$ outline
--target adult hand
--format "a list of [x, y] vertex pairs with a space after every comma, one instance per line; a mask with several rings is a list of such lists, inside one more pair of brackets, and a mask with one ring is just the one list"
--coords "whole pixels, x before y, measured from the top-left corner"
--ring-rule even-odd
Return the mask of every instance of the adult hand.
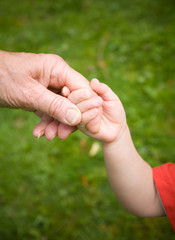
[[62, 129], [68, 133], [72, 132], [76, 128], [72, 127], [64, 127], [67, 126], [76, 126], [81, 120], [81, 114], [78, 108], [66, 98], [58, 94], [61, 89], [66, 85], [71, 91], [83, 88], [90, 88], [89, 83], [82, 75], [71, 68], [68, 65], [62, 58], [56, 55], [50, 54], [15, 53], [0, 51], [0, 86], [1, 84], [0, 93], [0, 107], [19, 108], [30, 111], [37, 111], [37, 115], [42, 113], [61, 122], [60, 127]]

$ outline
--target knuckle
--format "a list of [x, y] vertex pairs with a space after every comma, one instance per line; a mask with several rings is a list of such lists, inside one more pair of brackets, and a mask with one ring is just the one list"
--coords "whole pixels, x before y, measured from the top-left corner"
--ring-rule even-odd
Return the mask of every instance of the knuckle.
[[50, 79], [53, 81], [51, 82], [55, 82], [60, 86], [64, 86], [65, 84], [65, 80], [66, 80], [69, 69], [68, 65], [60, 56], [52, 54], [50, 57], [52, 58], [53, 64], [52, 64], [53, 66], [50, 73]]
[[63, 61], [60, 66], [60, 70], [62, 74], [61, 73], [62, 79], [62, 81], [65, 82], [67, 81], [68, 77], [70, 74], [70, 68], [68, 64], [63, 60]]
[[82, 99], [87, 99], [91, 97], [91, 91], [88, 89], [84, 89], [81, 94]]
[[58, 97], [55, 97], [52, 101], [49, 106], [48, 112], [50, 116], [55, 117], [56, 117], [57, 114], [56, 114], [59, 110], [59, 113], [62, 113], [64, 109], [64, 107], [65, 105], [63, 100], [62, 99], [58, 99]]

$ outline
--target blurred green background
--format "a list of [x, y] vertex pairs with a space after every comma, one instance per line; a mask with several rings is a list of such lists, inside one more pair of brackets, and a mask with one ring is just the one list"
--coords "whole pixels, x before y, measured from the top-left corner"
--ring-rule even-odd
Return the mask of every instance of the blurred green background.
[[[63, 57], [70, 65], [89, 79], [96, 77], [110, 86], [118, 95], [122, 101], [126, 111], [128, 122], [134, 142], [140, 154], [153, 167], [166, 162], [175, 162], [175, 28], [175, 0], [149, 0], [145, 1], [137, 0], [95, 0], [63, 0], [24, 0], [20, 2], [16, 0], [0, 0], [0, 49], [10, 51], [55, 53]], [[94, 156], [89, 154], [95, 140], [90, 139], [79, 132], [75, 133], [62, 143], [58, 138], [48, 143], [44, 138], [37, 140], [32, 135], [32, 129], [39, 120], [33, 114], [17, 110], [0, 109], [0, 240], [55, 240], [59, 239], [66, 240], [142, 240], [147, 239], [152, 240], [175, 239], [174, 233], [167, 218], [147, 219], [140, 219], [126, 212], [119, 204], [112, 191], [107, 178], [101, 148]]]

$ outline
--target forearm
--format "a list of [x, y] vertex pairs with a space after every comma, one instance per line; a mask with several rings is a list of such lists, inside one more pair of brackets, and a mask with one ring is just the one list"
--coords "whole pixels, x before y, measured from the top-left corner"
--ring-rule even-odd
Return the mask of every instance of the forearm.
[[6, 79], [7, 73], [7, 69], [5, 65], [4, 60], [6, 52], [0, 50], [0, 87], [1, 85], [0, 90], [0, 107], [5, 107], [7, 106], [5, 98], [5, 93], [7, 88]]
[[132, 141], [128, 127], [127, 127], [118, 141], [111, 143], [103, 144], [103, 149], [105, 161], [110, 182], [115, 193], [118, 199], [125, 209], [135, 215], [143, 217], [152, 217], [161, 216], [165, 214], [158, 196], [154, 183], [152, 173], [152, 169], [140, 156], [137, 152]]

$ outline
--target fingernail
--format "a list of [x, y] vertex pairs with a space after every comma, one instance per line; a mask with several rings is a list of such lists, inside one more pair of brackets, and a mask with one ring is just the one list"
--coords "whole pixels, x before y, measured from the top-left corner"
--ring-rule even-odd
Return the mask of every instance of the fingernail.
[[44, 131], [42, 131], [38, 133], [36, 137], [39, 139], [42, 135], [43, 137]]
[[66, 119], [70, 124], [74, 125], [77, 121], [79, 117], [79, 112], [75, 109], [69, 109], [66, 114]]
[[93, 78], [92, 80], [97, 82], [98, 84], [99, 82], [99, 80], [97, 78]]

